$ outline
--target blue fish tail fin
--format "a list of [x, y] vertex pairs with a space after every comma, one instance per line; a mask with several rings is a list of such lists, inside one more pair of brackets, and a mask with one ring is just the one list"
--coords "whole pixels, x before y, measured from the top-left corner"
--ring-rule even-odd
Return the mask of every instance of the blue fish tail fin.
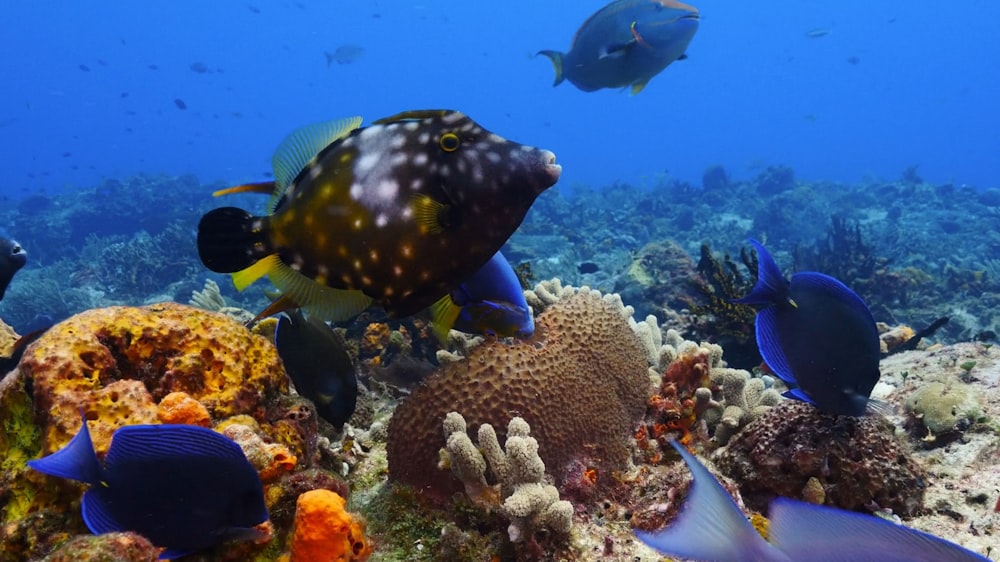
[[758, 259], [758, 278], [756, 284], [749, 294], [739, 299], [735, 299], [730, 302], [745, 304], [780, 304], [788, 301], [789, 284], [771, 255], [760, 242], [752, 239], [749, 241], [756, 251]]
[[565, 77], [564, 72], [564, 67], [563, 62], [564, 54], [560, 52], [551, 50], [542, 50], [535, 55], [543, 55], [549, 58], [554, 68], [555, 76], [553, 86], [557, 86], [564, 81]]
[[102, 480], [103, 469], [96, 455], [88, 429], [86, 418], [84, 416], [81, 429], [65, 447], [46, 457], [26, 462], [30, 468], [49, 475], [76, 480], [93, 485], [99, 485]]
[[[765, 553], [770, 553], [773, 549], [757, 532], [719, 482], [696, 458], [672, 440], [671, 445], [678, 451], [692, 472], [693, 482], [687, 496], [685, 508], [670, 527], [656, 532], [635, 531], [636, 536], [650, 547], [670, 556], [701, 560], [735, 560], [768, 559]], [[760, 557], [754, 557], [753, 553], [760, 553]]]

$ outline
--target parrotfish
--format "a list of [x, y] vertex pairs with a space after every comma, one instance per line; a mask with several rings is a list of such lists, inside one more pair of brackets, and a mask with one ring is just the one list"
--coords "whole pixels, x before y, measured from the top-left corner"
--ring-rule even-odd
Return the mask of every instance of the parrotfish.
[[[361, 117], [309, 126], [289, 134], [273, 158], [275, 182], [269, 216], [256, 216], [235, 207], [216, 208], [200, 220], [197, 245], [202, 262], [213, 271], [233, 274], [234, 284], [241, 290], [266, 274], [287, 299], [327, 320], [347, 320], [374, 302], [394, 317], [405, 317], [427, 308], [485, 265], [515, 231], [538, 195], [557, 181], [561, 172], [552, 152], [511, 142], [489, 131], [459, 111], [425, 110], [402, 113], [360, 128]], [[266, 190], [259, 184], [236, 187], [223, 192]]]
[[768, 540], [763, 539], [718, 481], [695, 457], [675, 441], [671, 442], [691, 471], [693, 482], [687, 496], [685, 507], [670, 527], [656, 532], [634, 531], [640, 540], [663, 554], [693, 560], [739, 562], [831, 562], [848, 560], [854, 562], [987, 562], [987, 558], [941, 538], [876, 517], [779, 497], [770, 504]]
[[497, 252], [486, 265], [440, 300], [433, 306], [434, 330], [443, 341], [449, 329], [455, 329], [464, 333], [524, 338], [530, 337], [535, 330], [531, 310], [528, 306], [519, 279], [510, 264], [501, 253]]
[[0, 301], [4, 296], [7, 288], [12, 280], [14, 275], [26, 264], [27, 255], [22, 246], [15, 241], [4, 238], [0, 238]]
[[353, 415], [356, 405], [358, 390], [355, 366], [343, 338], [321, 319], [312, 316], [307, 318], [297, 310], [290, 310], [280, 317], [275, 332], [275, 344], [287, 373], [292, 380], [298, 393], [315, 404], [318, 415], [332, 424], [339, 430]]
[[135, 425], [122, 427], [115, 431], [103, 464], [97, 458], [84, 417], [81, 429], [66, 447], [46, 457], [28, 462], [28, 466], [44, 474], [81, 481], [92, 486], [83, 494], [82, 513], [87, 527], [95, 534], [124, 531], [139, 533], [164, 550], [159, 558], [175, 558], [231, 540], [259, 539], [265, 534], [254, 528], [269, 518], [259, 476], [238, 445], [230, 439], [209, 429], [188, 425]]
[[837, 279], [818, 272], [799, 272], [792, 275], [790, 282], [786, 280], [773, 258], [759, 242], [750, 240], [758, 254], [758, 280], [749, 295], [733, 302], [766, 305], [756, 316], [756, 341], [765, 363], [784, 381], [794, 387], [785, 396], [813, 403], [819, 409], [827, 414], [857, 416], [864, 415], [869, 405], [869, 396], [879, 378], [880, 341], [874, 319], [868, 307], [858, 295]]
[[675, 61], [686, 58], [686, 51], [699, 26], [699, 11], [690, 5], [674, 0], [616, 0], [602, 8], [587, 19], [577, 32], [567, 53], [550, 50], [539, 51], [552, 61], [555, 71], [555, 86], [567, 79], [579, 89], [587, 92], [605, 88], [630, 87], [633, 95], [641, 91], [651, 79]]

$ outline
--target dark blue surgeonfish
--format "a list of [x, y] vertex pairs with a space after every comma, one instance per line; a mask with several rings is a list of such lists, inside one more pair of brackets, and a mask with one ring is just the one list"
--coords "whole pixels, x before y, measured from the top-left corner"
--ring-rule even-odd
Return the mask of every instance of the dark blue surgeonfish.
[[[374, 302], [394, 317], [405, 317], [426, 309], [489, 261], [521, 223], [536, 197], [558, 180], [561, 170], [552, 152], [511, 142], [489, 131], [459, 111], [425, 110], [402, 113], [361, 127], [361, 117], [308, 126], [289, 135], [275, 153], [273, 196], [267, 216], [256, 216], [231, 206], [213, 210], [202, 217], [198, 229], [198, 250], [203, 263], [214, 272], [232, 273], [238, 290], [267, 275], [288, 300], [328, 320], [347, 320]], [[224, 191], [258, 191], [263, 183]]]
[[666, 555], [692, 560], [738, 562], [987, 562], [986, 558], [944, 539], [872, 516], [779, 497], [772, 502], [768, 514], [768, 539], [764, 540], [713, 475], [691, 454], [675, 441], [671, 442], [691, 471], [694, 478], [683, 509], [671, 526], [656, 532], [634, 531], [638, 538], [651, 547]]
[[26, 253], [21, 245], [15, 241], [4, 238], [0, 238], [0, 300], [3, 299], [6, 290], [12, 280], [14, 275], [26, 264]]
[[813, 404], [827, 414], [859, 416], [866, 412], [870, 394], [879, 378], [880, 342], [873, 316], [862, 299], [841, 282], [825, 274], [814, 272], [797, 272], [787, 281], [772, 257], [758, 241], [750, 240], [758, 254], [758, 281], [750, 293], [734, 303], [766, 305], [756, 316], [756, 338], [760, 352], [765, 362], [783, 381], [794, 387], [787, 395]]
[[552, 61], [556, 74], [554, 86], [567, 79], [579, 89], [587, 92], [605, 88], [630, 87], [633, 95], [644, 89], [649, 80], [675, 61], [686, 58], [685, 52], [699, 25], [699, 13], [696, 8], [675, 0], [615, 0], [589, 17], [577, 32], [567, 53], [550, 50], [539, 51]]
[[318, 414], [340, 430], [354, 413], [358, 392], [355, 364], [347, 351], [343, 338], [321, 319], [311, 316], [307, 318], [297, 310], [293, 309], [280, 316], [275, 332], [275, 344], [287, 372], [294, 384], [297, 392], [314, 403]]
[[510, 264], [501, 253], [497, 252], [486, 265], [440, 300], [433, 306], [434, 330], [443, 341], [449, 329], [454, 329], [465, 333], [509, 337], [528, 338], [534, 333], [534, 325], [531, 311], [527, 304], [519, 279]]
[[82, 427], [66, 447], [46, 457], [28, 462], [28, 466], [43, 473], [91, 484], [82, 499], [82, 514], [87, 527], [95, 534], [123, 531], [132, 531], [144, 536], [157, 546], [166, 548], [159, 558], [176, 558], [226, 541], [262, 538], [263, 533], [253, 528], [269, 519], [261, 483], [257, 473], [237, 444], [230, 439], [209, 429], [188, 425], [136, 425], [121, 427], [114, 434], [103, 464], [96, 458], [85, 417]]

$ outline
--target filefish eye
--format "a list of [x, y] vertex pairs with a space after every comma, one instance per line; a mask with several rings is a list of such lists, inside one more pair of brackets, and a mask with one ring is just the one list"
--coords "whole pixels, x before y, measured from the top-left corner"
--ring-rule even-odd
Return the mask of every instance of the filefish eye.
[[446, 133], [440, 137], [439, 146], [446, 152], [454, 152], [460, 147], [460, 141], [457, 135], [453, 133]]

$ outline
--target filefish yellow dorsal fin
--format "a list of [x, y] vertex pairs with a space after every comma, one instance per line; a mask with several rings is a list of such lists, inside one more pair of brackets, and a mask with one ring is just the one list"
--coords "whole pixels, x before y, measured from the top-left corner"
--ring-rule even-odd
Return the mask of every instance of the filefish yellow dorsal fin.
[[275, 182], [269, 181], [267, 182], [259, 182], [239, 185], [219, 190], [212, 193], [213, 197], [217, 197], [231, 194], [242, 193], [249, 193], [272, 194], [276, 191]]
[[447, 212], [449, 206], [439, 202], [426, 195], [418, 195], [413, 198], [412, 206], [416, 222], [420, 225], [422, 233], [441, 233], [444, 229], [441, 219], [443, 213]]
[[461, 311], [461, 307], [455, 304], [450, 295], [445, 295], [430, 307], [432, 318], [432, 328], [434, 333], [442, 344], [446, 343], [448, 334], [453, 326]]
[[343, 138], [359, 127], [362, 121], [362, 117], [357, 116], [309, 125], [297, 129], [284, 138], [276, 150], [272, 160], [275, 183], [274, 196], [279, 197], [296, 177], [315, 157], [322, 150], [334, 142]]
[[237, 290], [242, 291], [257, 280], [267, 274], [273, 269], [281, 265], [279, 258], [276, 254], [272, 254], [258, 261], [249, 267], [232, 274], [232, 279]]
[[269, 273], [270, 281], [282, 291], [283, 295], [298, 304], [311, 316], [330, 321], [344, 321], [352, 318], [364, 310], [373, 302], [372, 298], [357, 290], [334, 289], [321, 284], [305, 276], [280, 261]]

